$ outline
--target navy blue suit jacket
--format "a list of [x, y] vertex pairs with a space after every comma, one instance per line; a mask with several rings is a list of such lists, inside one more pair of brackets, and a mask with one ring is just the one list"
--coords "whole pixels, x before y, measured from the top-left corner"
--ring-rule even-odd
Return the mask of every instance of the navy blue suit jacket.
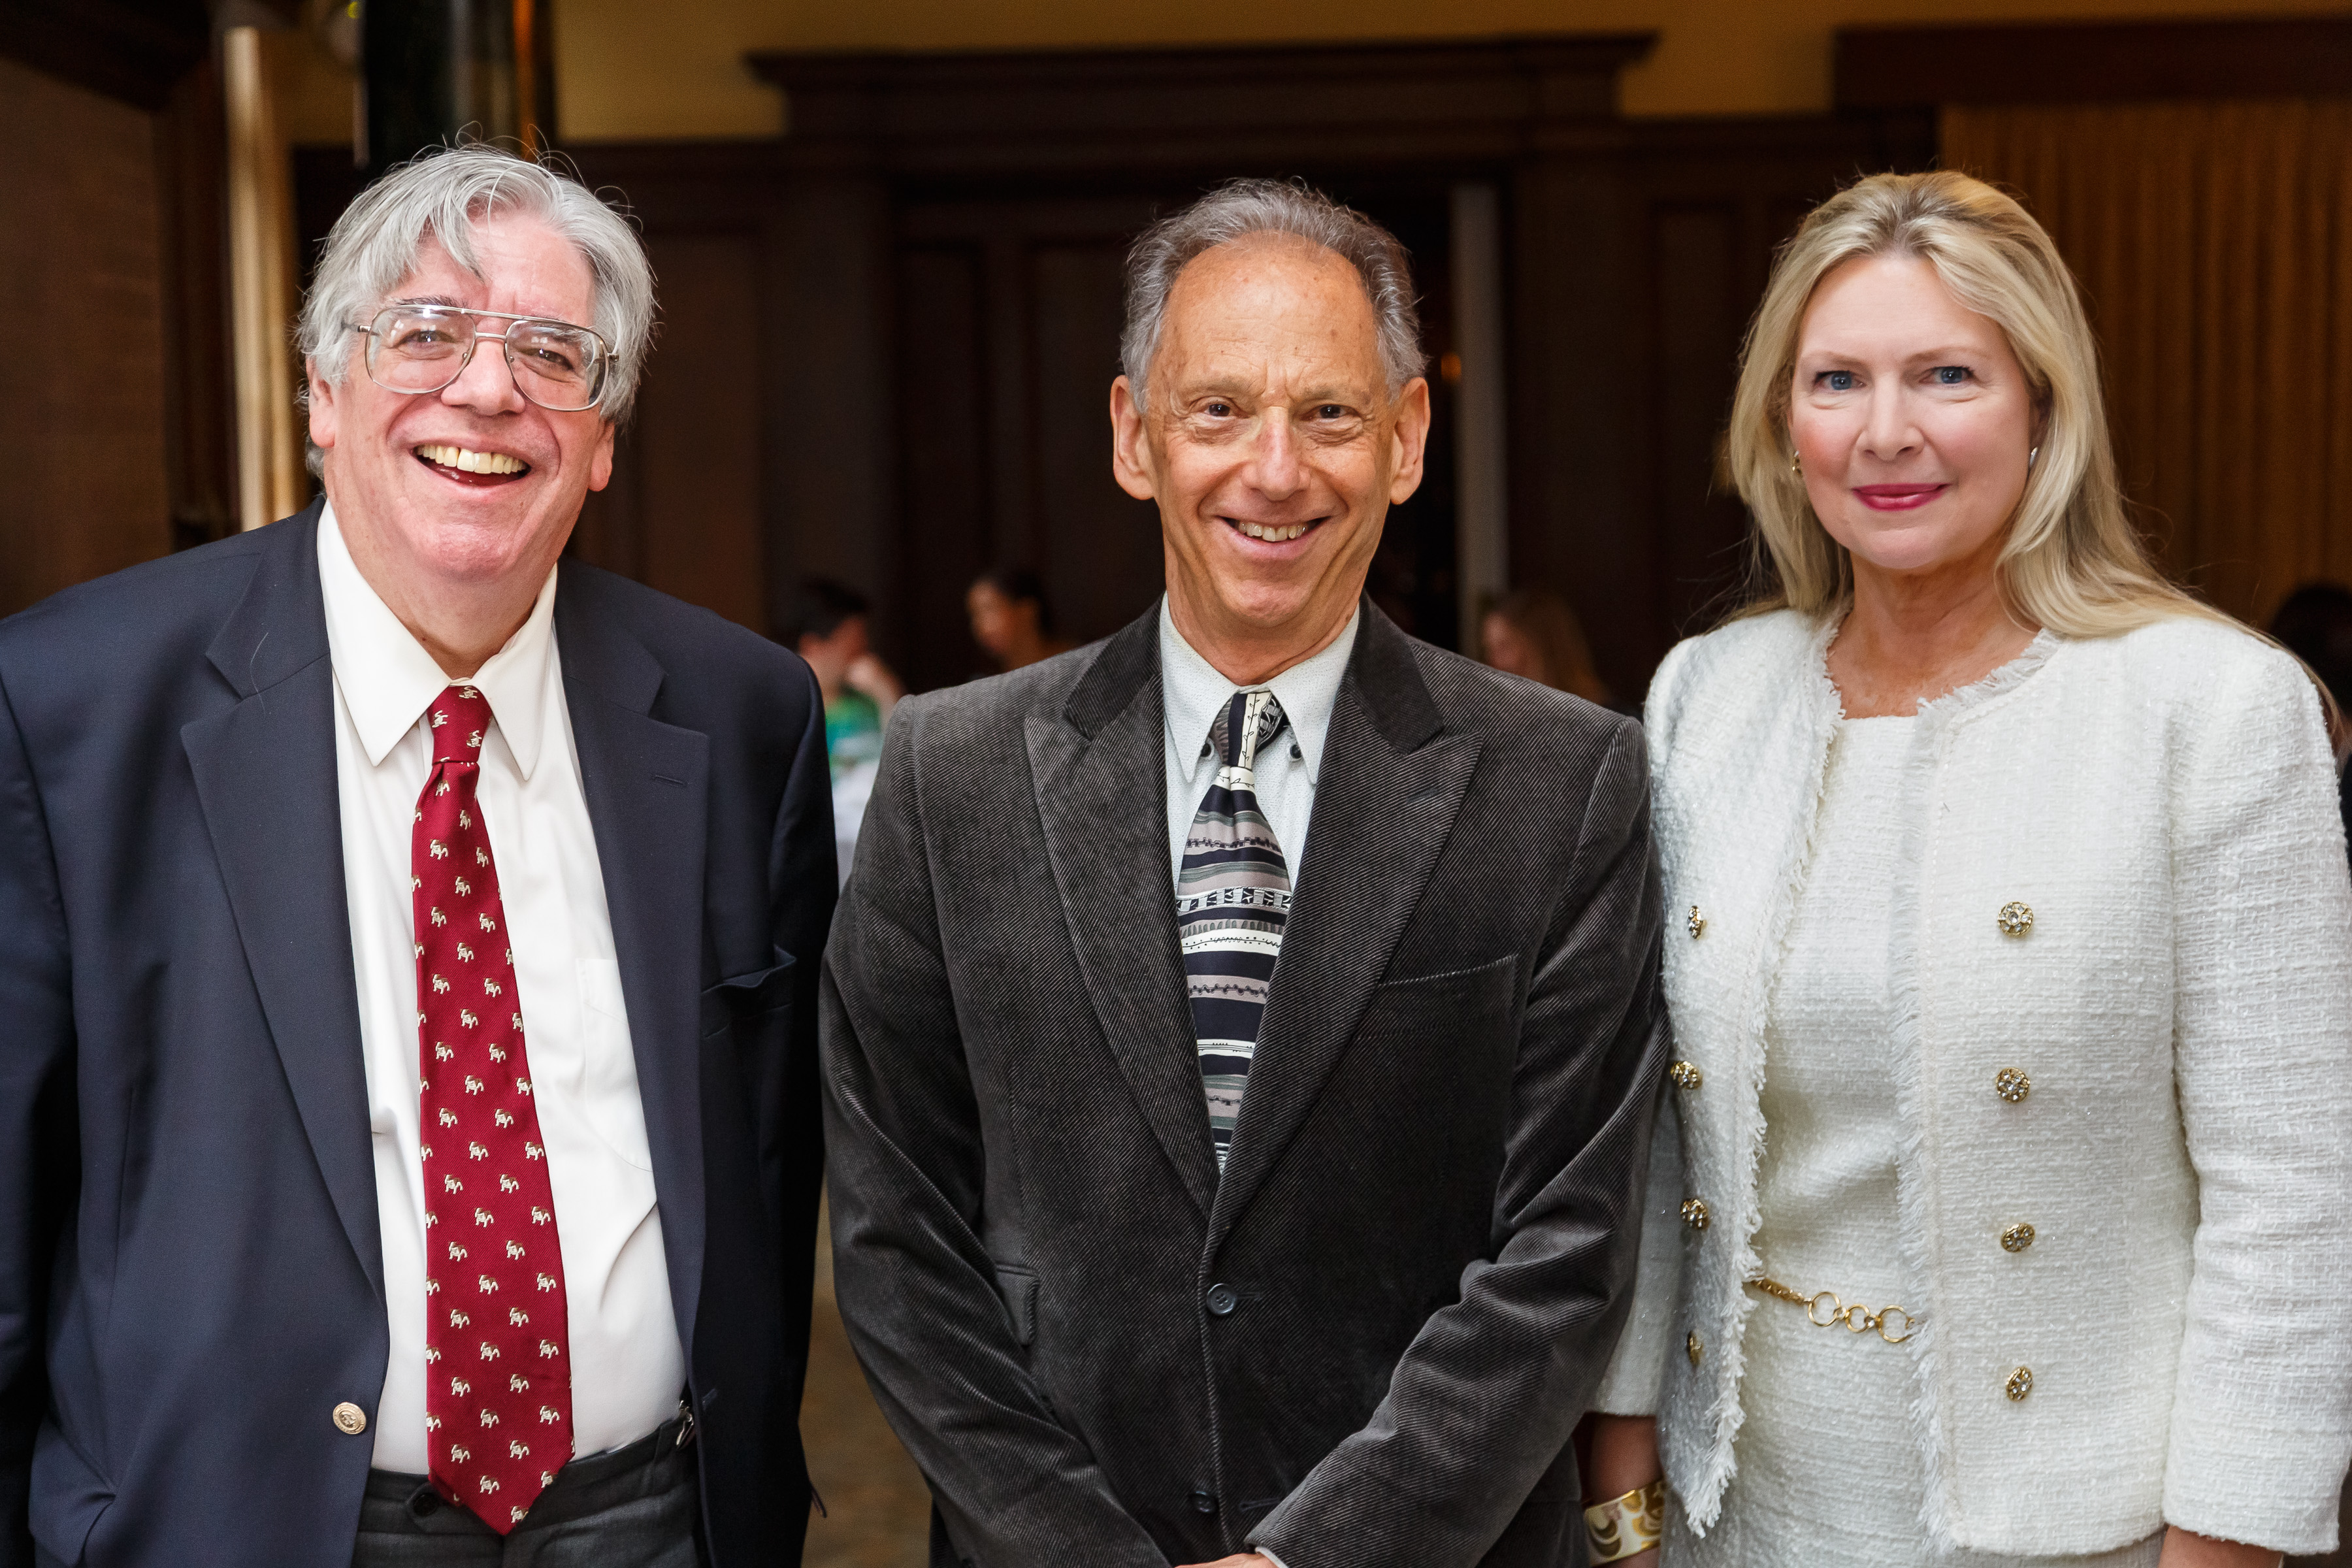
[[[73, 589], [0, 625], [0, 1563], [345, 1568], [374, 1436], [344, 1435], [331, 1417], [341, 1401], [374, 1415], [389, 1353], [376, 1194], [342, 867], [331, 666], [317, 561], [315, 508], [284, 522]], [[805, 665], [757, 636], [610, 574], [566, 563], [554, 605], [559, 657], [613, 922], [656, 1176], [671, 1289], [698, 1422], [705, 1529], [720, 1568], [798, 1563], [810, 1497], [798, 1434], [822, 1148], [814, 1068], [814, 982], [835, 889], [822, 702]]]

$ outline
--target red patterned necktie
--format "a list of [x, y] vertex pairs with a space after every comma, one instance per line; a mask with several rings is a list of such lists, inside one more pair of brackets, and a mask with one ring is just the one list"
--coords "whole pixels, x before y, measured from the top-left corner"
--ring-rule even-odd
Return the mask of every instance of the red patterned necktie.
[[501, 1535], [510, 1531], [572, 1454], [572, 1432], [566, 1292], [550, 1179], [530, 1085], [512, 955], [490, 845], [476, 798], [480, 751], [492, 712], [476, 687], [449, 687], [428, 710], [434, 764], [415, 811], [412, 858], [421, 1068], [420, 1132], [426, 1195], [427, 1421], [431, 1480], [446, 1499], [464, 1505]]

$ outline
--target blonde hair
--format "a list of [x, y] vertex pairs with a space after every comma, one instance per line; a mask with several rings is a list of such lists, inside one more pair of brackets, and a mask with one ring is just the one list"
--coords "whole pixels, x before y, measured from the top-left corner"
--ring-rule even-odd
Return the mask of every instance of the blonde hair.
[[2168, 583], [2151, 561], [2125, 509], [2104, 406], [2095, 343], [2074, 279], [2048, 235], [2015, 199], [1987, 183], [1955, 172], [1868, 176], [1814, 208], [1781, 251], [1744, 345], [1727, 448], [1733, 480], [1754, 518], [1755, 587], [1742, 615], [1786, 606], [1820, 618], [1840, 612], [1852, 598], [1852, 562], [1818, 520], [1792, 461], [1788, 423], [1794, 363], [1806, 309], [1820, 281], [1847, 261], [1905, 255], [1927, 262], [1959, 303], [1999, 324], [2026, 374], [2040, 420], [2039, 447], [1997, 565], [2003, 595], [2019, 618], [2075, 638], [2119, 634], [2168, 616], [2189, 616], [2238, 624]]

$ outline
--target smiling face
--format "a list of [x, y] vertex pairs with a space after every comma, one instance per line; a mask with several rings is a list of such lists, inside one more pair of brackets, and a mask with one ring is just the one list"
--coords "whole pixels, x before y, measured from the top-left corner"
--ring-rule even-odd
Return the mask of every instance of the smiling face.
[[[519, 393], [498, 341], [482, 340], [462, 374], [438, 394], [404, 395], [375, 384], [365, 369], [362, 333], [352, 332], [342, 384], [331, 384], [310, 364], [310, 437], [325, 452], [324, 484], [354, 560], [388, 604], [412, 624], [438, 593], [476, 595], [505, 586], [536, 592], [569, 537], [588, 490], [604, 489], [612, 470], [614, 431], [596, 408], [559, 414], [540, 408]], [[495, 215], [474, 225], [471, 237], [481, 275], [467, 271], [428, 235], [414, 269], [382, 302], [439, 303], [588, 324], [594, 311], [593, 277], [577, 247], [535, 217]]]
[[1832, 270], [1815, 289], [1803, 321], [1790, 387], [1789, 424], [1810, 501], [1827, 531], [1853, 556], [1856, 574], [1912, 574], [1956, 569], [1991, 572], [2026, 482], [2038, 412], [2024, 372], [2000, 325], [1958, 301], [1927, 261], [1899, 255], [1859, 258]]
[[1359, 597], [1390, 505], [1407, 500], [1420, 483], [1430, 413], [1426, 382], [1416, 376], [1391, 398], [1380, 359], [1375, 312], [1353, 266], [1338, 254], [1291, 237], [1260, 236], [1213, 247], [1188, 263], [1172, 287], [1149, 373], [1148, 412], [1137, 410], [1125, 376], [1113, 385], [1114, 473], [1129, 494], [1157, 500], [1160, 516], [1171, 615], [1189, 643], [1234, 680], [1259, 681], [1319, 649], [1342, 629]]

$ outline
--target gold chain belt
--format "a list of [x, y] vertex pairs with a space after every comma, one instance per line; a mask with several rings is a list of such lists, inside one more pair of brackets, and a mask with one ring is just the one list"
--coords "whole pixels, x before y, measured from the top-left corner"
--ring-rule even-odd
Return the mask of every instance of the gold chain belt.
[[[1770, 1296], [1804, 1309], [1809, 1321], [1816, 1327], [1830, 1328], [1842, 1325], [1856, 1335], [1874, 1330], [1887, 1343], [1901, 1344], [1913, 1336], [1921, 1321], [1899, 1305], [1889, 1305], [1874, 1312], [1862, 1304], [1846, 1305], [1833, 1291], [1823, 1290], [1808, 1296], [1769, 1278], [1759, 1276], [1745, 1282]], [[1889, 1332], [1890, 1320], [1900, 1320], [1901, 1333]], [[1825, 1318], [1817, 1310], [1825, 1300], [1832, 1309]]]

